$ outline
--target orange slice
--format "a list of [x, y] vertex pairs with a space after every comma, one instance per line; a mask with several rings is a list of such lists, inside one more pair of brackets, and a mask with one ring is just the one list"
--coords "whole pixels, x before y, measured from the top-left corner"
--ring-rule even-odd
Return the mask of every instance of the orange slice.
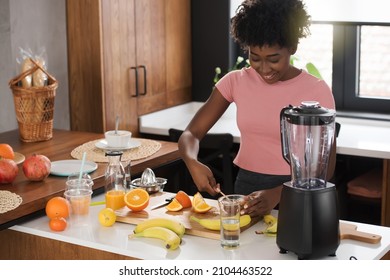
[[204, 213], [208, 211], [213, 207], [209, 205], [208, 205], [201, 194], [199, 192], [194, 195], [192, 203], [194, 211], [197, 213]]
[[178, 211], [182, 209], [183, 209], [183, 207], [180, 203], [175, 197], [165, 208], [169, 211]]
[[206, 203], [202, 203], [198, 204], [198, 205], [194, 207], [194, 211], [197, 213], [204, 213], [209, 211], [212, 207], [213, 206], [211, 206]]
[[126, 206], [130, 209], [135, 212], [141, 211], [145, 209], [148, 206], [150, 197], [147, 191], [143, 189], [139, 188], [135, 188], [126, 193], [124, 199]]
[[194, 206], [200, 203], [204, 203], [205, 201], [203, 197], [200, 192], [197, 192], [193, 197], [192, 203], [193, 205]]
[[180, 190], [176, 195], [175, 197], [178, 202], [184, 207], [182, 208], [187, 208], [192, 206], [192, 203], [190, 198], [186, 192]]

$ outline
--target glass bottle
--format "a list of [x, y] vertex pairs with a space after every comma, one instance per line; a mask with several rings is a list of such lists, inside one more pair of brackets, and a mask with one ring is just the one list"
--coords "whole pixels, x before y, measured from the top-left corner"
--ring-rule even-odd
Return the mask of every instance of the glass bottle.
[[131, 188], [131, 160], [125, 160], [127, 161], [122, 161], [122, 165], [124, 166], [125, 174], [125, 180], [126, 186], [125, 184], [126, 190], [127, 191], [129, 191]]
[[115, 210], [119, 209], [125, 206], [124, 197], [126, 192], [125, 171], [123, 166], [121, 163], [121, 157], [123, 153], [120, 151], [110, 151], [105, 154], [108, 158], [108, 165], [106, 169], [105, 176], [105, 197], [106, 207]]

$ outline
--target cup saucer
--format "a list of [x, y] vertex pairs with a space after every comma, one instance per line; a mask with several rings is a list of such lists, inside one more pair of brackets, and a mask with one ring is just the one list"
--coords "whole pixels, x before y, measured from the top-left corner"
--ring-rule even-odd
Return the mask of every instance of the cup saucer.
[[126, 150], [136, 148], [140, 146], [141, 146], [141, 142], [137, 140], [133, 139], [131, 139], [129, 145], [125, 147], [112, 147], [108, 146], [106, 139], [101, 139], [95, 143], [95, 146], [100, 149], [107, 150]]

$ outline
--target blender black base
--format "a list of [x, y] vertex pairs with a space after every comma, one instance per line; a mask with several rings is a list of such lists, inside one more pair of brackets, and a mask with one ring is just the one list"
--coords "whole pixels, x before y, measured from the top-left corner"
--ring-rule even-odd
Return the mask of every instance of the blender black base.
[[[307, 260], [312, 258], [314, 256], [312, 255], [299, 255], [298, 253], [297, 258], [299, 260]], [[287, 254], [288, 252], [289, 251], [281, 248], [280, 247], [279, 253], [282, 254]], [[333, 253], [328, 255], [330, 257], [334, 257], [336, 256], [336, 252]]]
[[327, 188], [310, 189], [310, 190], [295, 188], [286, 183], [283, 187], [279, 206], [278, 223], [277, 243], [280, 253], [294, 252], [298, 257], [298, 259], [308, 259], [319, 258], [327, 256], [336, 256], [336, 252], [340, 242], [339, 233], [339, 216], [337, 192], [335, 186], [328, 183]]

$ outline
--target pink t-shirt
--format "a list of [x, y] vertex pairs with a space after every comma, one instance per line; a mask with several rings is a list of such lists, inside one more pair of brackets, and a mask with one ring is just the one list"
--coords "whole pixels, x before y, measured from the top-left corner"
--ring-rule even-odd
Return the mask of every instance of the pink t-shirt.
[[241, 168], [251, 171], [259, 173], [279, 175], [286, 175], [290, 174], [290, 167], [284, 159], [282, 155], [280, 129], [280, 113], [283, 108], [289, 105], [298, 106], [304, 101], [318, 101], [321, 106], [331, 109], [335, 109], [335, 104], [332, 92], [327, 84], [322, 80], [320, 80], [303, 70], [297, 77], [286, 81], [280, 81], [271, 85], [266, 83], [258, 73], [252, 68], [244, 68], [240, 70], [229, 72], [215, 85], [227, 101], [236, 103], [237, 111], [237, 124], [241, 134], [241, 141], [239, 151], [233, 162]]

